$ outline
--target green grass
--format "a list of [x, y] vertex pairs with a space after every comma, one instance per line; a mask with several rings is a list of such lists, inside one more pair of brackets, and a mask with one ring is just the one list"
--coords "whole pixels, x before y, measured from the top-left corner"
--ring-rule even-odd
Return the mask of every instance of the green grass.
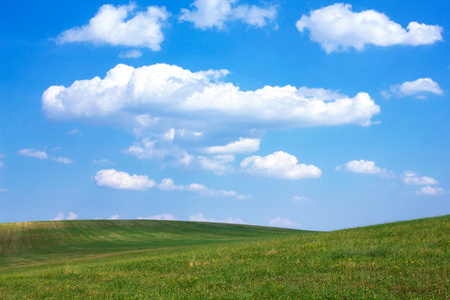
[[96, 221], [50, 222], [6, 224], [0, 226], [3, 268], [0, 272], [0, 294], [2, 299], [186, 299], [418, 299], [448, 299], [450, 282], [449, 277], [450, 216], [394, 223], [329, 232], [306, 232], [260, 227], [222, 224], [152, 221]]

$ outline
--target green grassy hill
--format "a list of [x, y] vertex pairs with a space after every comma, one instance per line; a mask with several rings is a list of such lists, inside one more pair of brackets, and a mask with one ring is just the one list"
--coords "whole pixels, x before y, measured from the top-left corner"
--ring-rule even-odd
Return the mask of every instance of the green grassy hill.
[[329, 232], [312, 233], [271, 228], [223, 224], [153, 221], [82, 221], [3, 224], [0, 228], [3, 267], [0, 271], [0, 294], [2, 299], [76, 299], [80, 298], [123, 299], [372, 299], [448, 299], [450, 282], [450, 216], [439, 217]]

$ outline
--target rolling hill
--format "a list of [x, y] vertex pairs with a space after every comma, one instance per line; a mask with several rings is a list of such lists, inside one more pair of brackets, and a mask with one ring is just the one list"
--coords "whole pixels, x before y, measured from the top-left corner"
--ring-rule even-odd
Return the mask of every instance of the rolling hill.
[[307, 232], [285, 229], [227, 224], [163, 221], [74, 221], [1, 224], [0, 229], [1, 260], [0, 279], [0, 294], [3, 299], [77, 299], [81, 298], [120, 299], [355, 299], [446, 299], [450, 293], [449, 267], [450, 263], [450, 216], [437, 217], [328, 232]]

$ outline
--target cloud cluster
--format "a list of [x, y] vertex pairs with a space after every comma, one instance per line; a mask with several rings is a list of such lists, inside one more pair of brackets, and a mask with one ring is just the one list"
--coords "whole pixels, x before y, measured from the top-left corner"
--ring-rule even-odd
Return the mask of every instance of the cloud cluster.
[[[262, 134], [265, 130], [314, 126], [334, 126], [347, 124], [370, 125], [374, 115], [380, 112], [379, 106], [375, 104], [368, 94], [361, 92], [352, 98], [331, 90], [320, 88], [267, 86], [253, 91], [241, 91], [238, 86], [224, 81], [223, 77], [228, 74], [228, 70], [213, 70], [193, 72], [174, 65], [158, 64], [136, 68], [121, 63], [109, 71], [103, 79], [96, 77], [92, 79], [75, 81], [70, 87], [58, 86], [51, 86], [42, 95], [42, 108], [49, 118], [63, 120], [77, 119], [106, 124], [122, 125], [127, 128], [133, 128], [135, 135], [143, 137], [124, 151], [141, 159], [149, 159], [182, 166], [194, 166], [222, 174], [230, 170], [229, 164], [235, 160], [234, 154], [255, 152], [259, 150]], [[310, 175], [301, 175], [300, 165], [290, 178], [310, 177]], [[252, 164], [249, 172], [256, 172], [258, 165]]]
[[416, 22], [410, 22], [406, 29], [388, 18], [385, 14], [372, 10], [368, 10], [360, 12], [353, 12], [350, 4], [337, 3], [332, 5], [311, 11], [309, 16], [304, 15], [296, 22], [296, 26], [299, 31], [303, 32], [308, 28], [311, 40], [319, 43], [324, 50], [328, 53], [335, 51], [343, 51], [353, 48], [361, 52], [368, 44], [385, 47], [395, 45], [409, 45], [414, 46], [432, 44], [438, 41], [442, 41], [442, 27], [435, 25], [420, 24]]
[[297, 158], [294, 156], [282, 151], [279, 151], [264, 157], [258, 156], [252, 156], [244, 159], [240, 164], [243, 169], [250, 173], [269, 177], [287, 179], [316, 178], [320, 177], [322, 173], [320, 169], [313, 165], [299, 164]]
[[236, 5], [239, 0], [196, 0], [190, 5], [194, 8], [192, 10], [182, 9], [179, 19], [181, 21], [185, 21], [194, 23], [194, 26], [201, 29], [207, 29], [215, 27], [219, 30], [225, 29], [227, 22], [237, 20], [249, 25], [257, 28], [266, 26], [268, 22], [273, 22], [277, 14], [276, 6], [271, 5], [264, 8], [253, 5], [252, 6], [244, 5]]
[[141, 11], [135, 12], [136, 8], [136, 4], [132, 3], [128, 5], [114, 6], [109, 4], [101, 6], [95, 16], [90, 20], [88, 24], [78, 28], [73, 28], [65, 31], [60, 34], [57, 40], [61, 43], [74, 42], [88, 42], [96, 45], [107, 44], [115, 46], [119, 45], [123, 46], [142, 47], [146, 47], [156, 51], [160, 50], [160, 45], [164, 38], [161, 29], [170, 15], [164, 7], [151, 6], [145, 11]]
[[440, 88], [438, 83], [434, 81], [430, 78], [420, 78], [414, 81], [407, 81], [401, 84], [391, 85], [389, 91], [383, 91], [383, 95], [388, 99], [392, 94], [398, 97], [415, 96], [418, 98], [425, 99], [427, 94], [443, 95], [444, 93], [442, 89]]
[[172, 179], [168, 178], [163, 179], [159, 185], [156, 182], [144, 175], [131, 175], [125, 172], [117, 171], [114, 169], [105, 169], [97, 172], [94, 178], [95, 183], [100, 186], [116, 189], [133, 190], [146, 190], [155, 187], [162, 191], [185, 191], [198, 193], [200, 196], [209, 197], [233, 197], [240, 200], [244, 200], [250, 197], [236, 193], [235, 191], [217, 190], [211, 189], [201, 184], [195, 183], [187, 185], [175, 185]]

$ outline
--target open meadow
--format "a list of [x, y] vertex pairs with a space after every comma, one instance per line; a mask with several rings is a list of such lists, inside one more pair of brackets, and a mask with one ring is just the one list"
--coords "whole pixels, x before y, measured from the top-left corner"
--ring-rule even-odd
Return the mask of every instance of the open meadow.
[[450, 215], [440, 217], [400, 222], [328, 232], [312, 232], [275, 228], [227, 224], [169, 221], [136, 220], [130, 221], [67, 221], [0, 224], [0, 294], [2, 299], [206, 299], [412, 299], [447, 299], [449, 294], [450, 247]]

